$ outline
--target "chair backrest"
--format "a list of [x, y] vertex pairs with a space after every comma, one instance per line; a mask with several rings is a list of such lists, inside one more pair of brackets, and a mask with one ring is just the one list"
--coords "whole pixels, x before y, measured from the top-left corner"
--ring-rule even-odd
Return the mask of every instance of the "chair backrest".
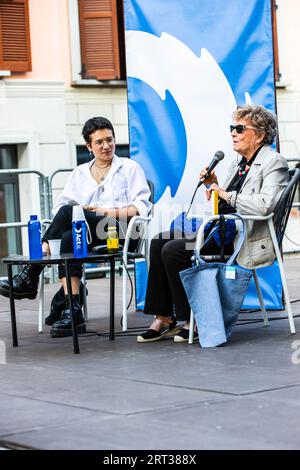
[[154, 191], [154, 185], [152, 181], [148, 179], [147, 178], [147, 182], [150, 190], [150, 197], [149, 199], [152, 204], [151, 210], [149, 215], [152, 214], [153, 216], [154, 199], [155, 192]]
[[[290, 180], [287, 186], [281, 196], [274, 210], [274, 214], [273, 221], [275, 229], [277, 241], [280, 248], [281, 248], [283, 238], [289, 217], [291, 209], [297, 188], [300, 182], [300, 169], [296, 167], [288, 170]], [[220, 259], [220, 255], [200, 255], [205, 260], [211, 260], [215, 261]], [[229, 256], [225, 256], [225, 260], [229, 258]]]
[[[137, 243], [134, 249], [128, 251], [132, 251], [135, 253], [142, 253], [142, 250], [146, 240], [145, 241], [145, 236], [147, 232], [145, 224], [141, 224], [137, 230], [139, 230], [139, 238]], [[154, 185], [152, 181], [148, 179], [147, 178], [147, 182], [150, 190], [150, 195], [149, 200], [152, 204], [151, 208], [149, 212], [148, 216], [153, 216], [154, 200]]]
[[276, 206], [273, 219], [276, 235], [279, 247], [281, 247], [282, 242], [284, 234], [290, 213], [294, 198], [297, 187], [300, 180], [300, 169], [298, 168], [289, 169], [290, 181], [282, 194], [279, 201]]

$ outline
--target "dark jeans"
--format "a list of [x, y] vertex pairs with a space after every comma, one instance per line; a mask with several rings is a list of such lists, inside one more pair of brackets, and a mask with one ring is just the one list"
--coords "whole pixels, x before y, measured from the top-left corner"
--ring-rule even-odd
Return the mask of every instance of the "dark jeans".
[[[190, 315], [190, 308], [185, 291], [180, 278], [179, 272], [192, 266], [191, 259], [195, 242], [190, 239], [184, 238], [180, 238], [176, 239], [176, 232], [163, 232], [158, 235], [151, 241], [150, 252], [150, 261], [147, 290], [145, 304], [144, 313], [152, 315], [171, 316], [175, 314], [178, 321], [189, 321]], [[202, 249], [200, 254], [220, 254], [220, 249], [212, 237]], [[233, 243], [224, 246], [224, 254], [233, 254]]]
[[[72, 210], [73, 206], [69, 205], [65, 205], [59, 209], [43, 238], [43, 242], [53, 239], [61, 239], [61, 253], [73, 253], [72, 226]], [[104, 233], [101, 239], [97, 234], [96, 231], [99, 222], [103, 222], [103, 227], [107, 229], [107, 225], [112, 224], [112, 219], [108, 217], [98, 216], [95, 212], [84, 210], [85, 217], [91, 232], [92, 242], [88, 246], [89, 251], [95, 246], [104, 244], [106, 246], [106, 238]], [[71, 276], [78, 277], [82, 277], [82, 265], [78, 264], [70, 264], [70, 270]], [[59, 278], [65, 277], [65, 268], [63, 265], [59, 265]], [[129, 247], [132, 252], [134, 250], [134, 246], [137, 242], [132, 240]], [[124, 239], [121, 231], [119, 234], [120, 240]], [[115, 222], [114, 225], [118, 225]]]

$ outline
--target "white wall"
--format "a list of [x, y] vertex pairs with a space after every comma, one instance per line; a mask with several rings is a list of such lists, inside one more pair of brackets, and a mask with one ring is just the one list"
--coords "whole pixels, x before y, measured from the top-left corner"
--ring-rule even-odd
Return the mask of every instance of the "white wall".
[[278, 36], [279, 60], [279, 64], [281, 76], [280, 82], [286, 87], [277, 89], [278, 114], [280, 127], [280, 134], [281, 152], [288, 158], [300, 157], [300, 59], [299, 55], [300, 33], [300, 4], [299, 0], [277, 0], [278, 7], [277, 12]]
[[[300, 58], [299, 54], [300, 34], [300, 0], [277, 0], [278, 7], [277, 12], [278, 39], [279, 57], [279, 66], [281, 74], [280, 84], [282, 82], [282, 88], [277, 88], [277, 97], [281, 153], [288, 158], [296, 158], [300, 159]], [[289, 239], [297, 243], [291, 243], [285, 236], [283, 244], [284, 251], [299, 251], [300, 239], [300, 214], [299, 210], [293, 210], [287, 227], [286, 234]]]
[[[109, 119], [113, 124], [115, 130], [116, 138], [118, 144], [128, 144], [129, 140], [128, 131], [127, 108], [127, 96], [125, 87], [117, 88], [106, 88], [100, 86], [96, 87], [87, 87], [69, 88], [65, 90], [65, 127], [67, 147], [66, 151], [67, 157], [62, 166], [62, 161], [55, 167], [74, 167], [76, 164], [76, 145], [86, 145], [81, 135], [82, 128], [87, 119], [97, 116], [103, 116]], [[56, 176], [53, 182], [53, 188], [54, 202], [64, 186], [68, 173], [63, 173]]]
[[[97, 86], [91, 87], [65, 88], [64, 82], [27, 80], [5, 80], [0, 80], [0, 144], [18, 144], [18, 168], [29, 168], [40, 171], [45, 175], [49, 175], [55, 170], [61, 168], [73, 168], [76, 164], [76, 145], [84, 145], [84, 141], [81, 135], [82, 128], [86, 120], [92, 117], [102, 115], [111, 120], [115, 128], [117, 143], [122, 144], [128, 144], [127, 101], [126, 87], [117, 88]], [[21, 220], [26, 221], [30, 213], [39, 213], [38, 181], [35, 176], [26, 176], [20, 177], [21, 211]], [[68, 173], [62, 173], [53, 179], [54, 195], [54, 201], [64, 186]]]

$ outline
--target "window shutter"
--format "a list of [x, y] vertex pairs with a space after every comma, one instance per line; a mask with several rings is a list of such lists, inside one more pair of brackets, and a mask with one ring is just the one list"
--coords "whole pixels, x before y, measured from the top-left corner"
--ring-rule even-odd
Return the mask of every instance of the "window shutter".
[[79, 6], [80, 31], [81, 43], [82, 78], [94, 78], [99, 80], [120, 79], [120, 66], [118, 36], [118, 29], [116, 0], [79, 0]]
[[9, 70], [15, 72], [20, 72], [31, 71], [31, 57], [30, 42], [29, 21], [28, 0], [0, 0], [0, 69], [5, 70]]

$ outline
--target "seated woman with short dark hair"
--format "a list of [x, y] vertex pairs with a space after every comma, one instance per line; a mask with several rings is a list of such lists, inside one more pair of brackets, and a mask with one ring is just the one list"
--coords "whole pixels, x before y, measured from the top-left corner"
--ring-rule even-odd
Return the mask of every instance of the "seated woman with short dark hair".
[[[111, 217], [126, 221], [137, 214], [144, 216], [148, 215], [151, 205], [149, 201], [150, 191], [143, 170], [135, 161], [125, 158], [119, 158], [115, 153], [116, 143], [114, 129], [110, 121], [102, 117], [95, 117], [87, 121], [83, 128], [82, 133], [91, 157], [91, 161], [76, 167], [71, 174], [63, 191], [59, 197], [53, 211], [54, 218], [43, 238], [42, 252], [50, 253], [48, 240], [55, 239], [61, 239], [61, 253], [68, 253], [73, 252], [72, 230], [72, 209], [74, 204], [83, 206], [85, 218], [91, 232], [91, 248], [102, 243], [106, 243], [105, 234], [99, 232], [99, 223], [104, 230], [104, 224]], [[66, 279], [64, 266], [59, 265], [59, 274], [64, 290], [63, 300], [60, 304], [60, 308], [48, 317], [47, 324], [53, 324], [50, 336], [68, 336], [72, 334], [70, 312], [68, 308]], [[13, 278], [14, 298], [19, 299], [27, 298], [32, 299], [37, 295], [39, 275], [44, 267], [37, 265], [27, 265], [22, 272]], [[82, 274], [82, 266], [77, 263], [70, 266], [76, 328], [79, 333], [85, 332], [84, 320], [79, 299], [79, 285]], [[0, 281], [0, 294], [9, 297], [9, 286], [8, 281]]]

